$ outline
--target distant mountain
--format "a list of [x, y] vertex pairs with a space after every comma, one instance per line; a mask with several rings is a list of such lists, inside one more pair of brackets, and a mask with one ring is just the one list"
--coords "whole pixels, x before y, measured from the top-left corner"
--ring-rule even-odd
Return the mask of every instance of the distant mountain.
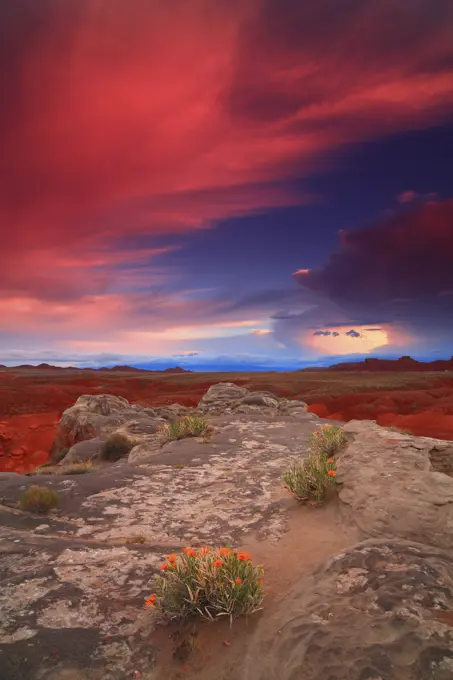
[[[343, 363], [336, 364], [324, 369], [318, 369], [319, 370], [336, 371], [359, 371], [371, 372], [388, 371], [400, 372], [421, 371], [453, 371], [453, 357], [448, 360], [437, 360], [429, 362], [424, 362], [418, 361], [409, 356], [404, 356], [395, 360], [372, 358], [366, 358], [364, 361]], [[312, 371], [317, 369], [310, 368], [305, 370]]]
[[185, 373], [189, 373], [193, 371], [177, 366], [164, 369], [149, 369], [126, 366], [120, 365], [115, 367], [97, 369], [100, 370], [116, 372], [140, 372], [147, 373], [145, 372], [162, 373], [174, 373], [178, 374]]
[[171, 373], [180, 374], [194, 372], [179, 366], [162, 369], [141, 368], [125, 365], [121, 365], [110, 367], [102, 367], [98, 368], [92, 367], [59, 367], [44, 363], [37, 365], [30, 365], [6, 366], [0, 365], [0, 368], [15, 370], [35, 370], [58, 371], [75, 371], [79, 370], [88, 371], [99, 371], [137, 373]]

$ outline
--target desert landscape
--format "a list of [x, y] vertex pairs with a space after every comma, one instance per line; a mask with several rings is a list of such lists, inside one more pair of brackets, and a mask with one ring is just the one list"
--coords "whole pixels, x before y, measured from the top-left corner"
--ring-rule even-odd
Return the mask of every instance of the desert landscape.
[[453, 680], [453, 0], [0, 0], [0, 574], [0, 680]]
[[51, 366], [0, 368], [0, 471], [29, 472], [47, 461], [61, 414], [83, 394], [99, 395], [105, 393], [123, 397], [134, 403], [150, 406], [164, 406], [177, 402], [187, 407], [195, 406], [209, 387], [217, 383], [228, 381], [252, 390], [268, 390], [281, 397], [299, 399], [307, 403], [309, 410], [321, 417], [339, 421], [356, 419], [374, 420], [380, 425], [396, 427], [419, 436], [453, 439], [453, 370], [446, 370], [452, 362], [443, 362], [427, 371], [422, 364], [402, 360], [390, 362], [376, 360], [378, 364], [339, 365], [327, 370], [261, 373], [195, 373], [176, 368], [161, 372], [155, 372], [122, 367], [98, 370], [90, 369], [55, 368]]
[[[51, 371], [47, 368], [25, 370], [9, 373], [11, 381], [44, 389], [46, 409], [56, 407], [55, 395], [69, 399], [71, 390], [85, 390], [58, 418], [40, 425], [40, 414], [20, 413], [53, 440], [43, 465], [24, 449], [20, 465], [35, 468], [27, 473], [1, 472], [0, 541], [2, 568], [0, 647], [3, 680], [196, 680], [329, 680], [333, 678], [399, 680], [449, 680], [453, 671], [452, 630], [453, 592], [453, 442], [415, 435], [357, 418], [343, 425], [319, 417], [299, 398], [277, 396], [268, 389], [273, 379], [287, 392], [306, 390], [318, 405], [335, 388], [337, 403], [353, 397], [353, 389], [371, 389], [370, 376], [357, 372], [336, 383], [327, 372], [302, 376], [253, 375], [261, 390], [229, 382], [218, 382], [203, 388], [213, 377], [193, 374], [132, 376], [133, 371], [66, 372], [59, 370], [49, 386]], [[394, 406], [396, 399], [387, 395], [415, 394], [448, 389], [433, 382], [434, 374], [389, 374], [371, 377]], [[197, 589], [174, 590], [179, 602], [175, 610], [163, 584], [196, 577]], [[134, 380], [144, 380], [140, 403], [104, 391], [107, 385], [133, 395]], [[185, 406], [174, 401], [177, 390], [193, 403], [197, 390], [205, 390], [196, 404]], [[211, 599], [229, 593], [218, 614]], [[16, 392], [15, 409], [30, 409], [31, 403], [21, 405]], [[180, 606], [192, 607], [192, 615], [181, 616]], [[152, 391], [159, 393], [160, 407], [153, 402]], [[309, 486], [298, 487], [301, 473]]]

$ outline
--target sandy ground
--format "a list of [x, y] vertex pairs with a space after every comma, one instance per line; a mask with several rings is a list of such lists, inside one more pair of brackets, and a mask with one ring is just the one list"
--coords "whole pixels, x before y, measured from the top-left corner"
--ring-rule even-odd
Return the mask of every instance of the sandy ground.
[[182, 625], [171, 624], [158, 627], [153, 642], [159, 646], [157, 665], [152, 679], [176, 680], [182, 678], [202, 680], [239, 680], [242, 676], [242, 671], [251, 641], [258, 624], [265, 625], [268, 616], [281, 597], [285, 596], [298, 581], [332, 556], [358, 540], [354, 529], [346, 527], [340, 523], [336, 498], [321, 507], [304, 507], [289, 498], [288, 503], [289, 529], [277, 543], [271, 544], [267, 541], [258, 541], [251, 535], [241, 548], [251, 553], [255, 563], [265, 564], [265, 577], [266, 595], [262, 611], [248, 618], [235, 620], [231, 628], [227, 620], [215, 623], [194, 623]]

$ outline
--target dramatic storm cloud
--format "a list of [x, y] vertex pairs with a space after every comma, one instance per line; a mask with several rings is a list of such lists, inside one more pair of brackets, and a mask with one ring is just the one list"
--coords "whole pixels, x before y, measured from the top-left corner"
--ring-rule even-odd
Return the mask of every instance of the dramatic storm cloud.
[[[332, 254], [325, 267], [302, 274], [297, 273], [293, 276], [303, 287], [315, 292], [330, 303], [336, 304], [342, 312], [361, 325], [376, 322], [405, 331], [416, 345], [431, 347], [444, 341], [449, 342], [453, 336], [453, 200], [440, 203], [428, 203], [413, 211], [399, 214], [368, 229], [341, 232], [341, 248]], [[352, 328], [346, 335], [359, 338], [361, 334]], [[379, 328], [367, 328], [367, 332], [379, 332]]]

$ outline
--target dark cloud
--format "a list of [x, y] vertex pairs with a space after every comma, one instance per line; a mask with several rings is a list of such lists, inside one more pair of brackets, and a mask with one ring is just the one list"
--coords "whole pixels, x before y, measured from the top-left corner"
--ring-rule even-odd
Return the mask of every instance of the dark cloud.
[[357, 338], [361, 337], [361, 333], [356, 331], [352, 329], [345, 333], [346, 336], [351, 336], [349, 337]]
[[316, 331], [312, 334], [315, 336], [330, 336], [332, 333], [330, 331], [326, 331], [318, 330], [320, 331]]
[[302, 276], [294, 275], [301, 285], [315, 292], [331, 304], [336, 304], [348, 318], [351, 325], [370, 325], [374, 330], [374, 324], [397, 324], [417, 339], [440, 337], [447, 339], [453, 337], [453, 296], [444, 293], [453, 290], [453, 199], [440, 203], [432, 203], [421, 206], [410, 212], [403, 212], [370, 228], [359, 230], [341, 232], [341, 247], [332, 254], [327, 264], [322, 268]]
[[338, 337], [340, 335], [339, 333], [335, 331], [335, 332], [332, 333], [333, 338], [334, 337]]

